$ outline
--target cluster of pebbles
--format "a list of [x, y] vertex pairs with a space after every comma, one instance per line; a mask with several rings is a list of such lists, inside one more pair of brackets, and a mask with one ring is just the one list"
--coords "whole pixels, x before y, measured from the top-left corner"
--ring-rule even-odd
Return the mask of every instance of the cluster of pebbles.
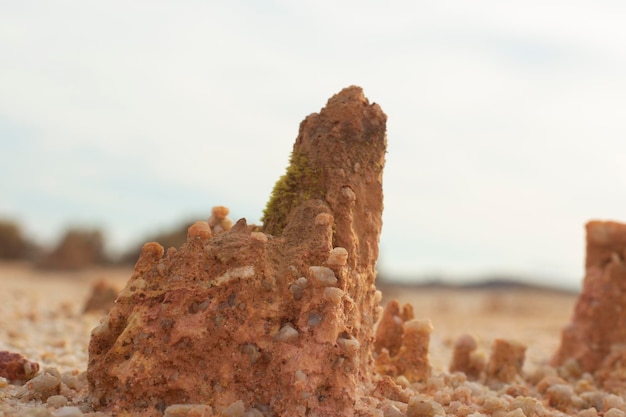
[[[190, 226], [186, 245], [166, 250], [155, 242], [145, 244], [132, 275], [104, 316], [90, 312], [107, 305], [96, 297], [90, 297], [97, 307], [80, 310], [64, 303], [47, 311], [28, 305], [26, 294], [15, 294], [15, 302], [2, 307], [3, 321], [0, 362], [0, 416], [132, 416], [204, 417], [321, 416], [429, 417], [442, 416], [500, 417], [597, 416], [615, 417], [626, 416], [626, 336], [623, 327], [626, 311], [626, 225], [609, 222], [592, 222], [587, 225], [587, 273], [571, 324], [564, 329], [562, 343], [551, 362], [525, 373], [526, 345], [514, 340], [494, 339], [489, 352], [482, 352], [473, 336], [464, 335], [455, 340], [449, 370], [433, 369], [430, 362], [431, 322], [416, 316], [411, 306], [392, 301], [380, 308], [381, 294], [374, 285], [382, 218], [382, 172], [386, 147], [386, 117], [378, 105], [369, 103], [359, 87], [349, 87], [331, 98], [321, 112], [308, 116], [301, 125], [287, 173], [278, 181], [264, 215], [262, 228], [248, 225], [244, 218], [233, 224], [225, 207], [216, 207], [210, 219]], [[97, 294], [109, 291], [102, 285], [95, 287]], [[39, 331], [21, 332], [45, 324]]]

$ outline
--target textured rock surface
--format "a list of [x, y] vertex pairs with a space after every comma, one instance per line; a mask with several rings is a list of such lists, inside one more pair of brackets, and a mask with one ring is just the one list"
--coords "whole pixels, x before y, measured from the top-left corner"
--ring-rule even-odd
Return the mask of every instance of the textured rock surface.
[[330, 99], [321, 113], [308, 116], [301, 125], [287, 173], [278, 181], [264, 215], [264, 232], [253, 232], [242, 218], [229, 230], [219, 234], [196, 222], [189, 230], [188, 242], [178, 249], [165, 250], [156, 243], [145, 244], [132, 276], [109, 313], [92, 333], [88, 374], [91, 401], [96, 408], [112, 411], [127, 410], [158, 416], [169, 406], [180, 404], [208, 404], [219, 410], [241, 400], [246, 409], [281, 416], [323, 415], [350, 416], [367, 406], [359, 403], [372, 379], [373, 326], [378, 317], [380, 296], [374, 285], [382, 211], [382, 173], [386, 144], [385, 129], [386, 117], [378, 105], [368, 103], [359, 87], [349, 87]]
[[626, 345], [626, 272], [626, 225], [614, 222], [591, 221], [586, 225], [587, 239], [586, 272], [581, 293], [574, 311], [572, 322], [563, 330], [561, 345], [553, 359], [554, 365], [560, 365], [572, 358], [578, 361], [583, 371], [593, 371], [599, 368], [607, 356], [621, 345]]
[[[555, 369], [544, 362], [557, 349], [555, 336], [567, 321], [576, 301], [576, 296], [536, 290], [505, 294], [499, 289], [485, 289], [470, 291], [430, 288], [409, 288], [403, 285], [395, 290], [402, 294], [401, 301], [412, 303], [416, 317], [431, 317], [436, 329], [432, 333], [430, 354], [434, 371], [426, 381], [410, 383], [404, 376], [375, 378], [370, 396], [361, 396], [354, 411], [359, 416], [402, 417], [411, 412], [430, 412], [436, 415], [442, 410], [430, 401], [440, 404], [447, 416], [509, 416], [513, 417], [614, 416], [626, 411], [626, 396], [623, 390], [624, 373], [620, 363], [626, 363], [626, 358], [617, 351], [609, 356], [601, 367], [610, 371], [602, 375], [582, 372], [573, 359]], [[72, 416], [99, 417], [132, 415], [136, 413], [94, 411], [83, 400], [87, 394], [86, 355], [89, 330], [98, 323], [94, 314], [80, 315], [82, 305], [75, 300], [86, 300], [92, 283], [102, 276], [101, 269], [68, 277], [67, 273], [50, 274], [26, 267], [0, 265], [0, 311], [0, 341], [3, 350], [21, 353], [30, 360], [42, 364], [43, 371], [26, 385], [13, 385], [0, 376], [0, 416]], [[523, 382], [487, 384], [485, 372], [476, 380], [468, 380], [468, 376], [460, 372], [448, 373], [444, 371], [452, 355], [453, 342], [468, 330], [475, 335], [478, 347], [470, 356], [481, 353], [487, 362], [492, 339], [497, 336], [528, 342]], [[173, 417], [241, 415], [241, 403], [235, 401], [223, 407], [198, 404], [173, 405], [164, 413]], [[497, 315], [483, 305], [495, 297], [505, 300]], [[123, 285], [131, 274], [128, 270], [120, 270], [107, 277]], [[246, 406], [242, 417], [270, 416], [270, 412]], [[293, 336], [291, 331], [285, 331], [286, 340]], [[422, 401], [432, 405], [422, 410]], [[292, 294], [305, 296], [306, 285], [303, 291]], [[393, 288], [387, 287], [389, 295], [394, 293]], [[6, 271], [26, 271], [21, 274]]]
[[10, 381], [18, 383], [29, 380], [35, 376], [39, 370], [39, 364], [35, 362], [30, 361], [18, 353], [4, 351], [0, 351], [0, 377], [4, 378]]
[[376, 332], [375, 351], [377, 355], [375, 364], [377, 370], [380, 374], [394, 376], [403, 376], [412, 382], [424, 381], [430, 376], [431, 370], [429, 359], [429, 349], [430, 335], [433, 329], [429, 320], [415, 320], [412, 307], [409, 303], [401, 308], [397, 300], [392, 300], [386, 306]]

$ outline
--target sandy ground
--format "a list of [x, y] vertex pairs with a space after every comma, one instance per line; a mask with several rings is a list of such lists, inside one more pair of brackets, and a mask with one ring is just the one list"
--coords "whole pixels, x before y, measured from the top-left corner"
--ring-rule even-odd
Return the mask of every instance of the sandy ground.
[[97, 314], [82, 315], [85, 301], [88, 297], [93, 283], [104, 278], [115, 282], [122, 286], [132, 272], [130, 269], [94, 269], [77, 272], [46, 272], [35, 269], [28, 265], [16, 263], [0, 263], [0, 350], [16, 351], [45, 366], [54, 366], [60, 369], [79, 367], [86, 368], [88, 339], [90, 330], [100, 321]]
[[477, 338], [480, 347], [488, 353], [492, 342], [495, 338], [513, 339], [521, 342], [527, 346], [525, 371], [530, 372], [537, 366], [548, 362], [560, 343], [561, 330], [570, 320], [578, 294], [533, 288], [505, 289], [477, 289], [405, 288], [383, 287], [383, 304], [394, 298], [403, 303], [409, 303], [413, 306], [416, 318], [429, 318], [434, 328], [431, 338], [430, 354], [433, 367], [437, 370], [447, 369], [452, 353], [452, 345], [457, 338], [464, 334], [470, 334]]
[[[402, 303], [412, 303], [417, 318], [429, 318], [434, 326], [430, 348], [431, 362], [435, 370], [446, 370], [452, 354], [451, 347], [458, 336], [467, 333], [477, 336], [481, 348], [488, 352], [494, 338], [517, 339], [528, 346], [525, 370], [530, 371], [536, 366], [547, 362], [559, 344], [561, 330], [569, 321], [577, 295], [536, 289], [478, 289], [466, 290], [456, 289], [395, 287], [384, 285], [383, 290], [383, 304], [395, 297]], [[31, 360], [39, 363], [42, 368], [53, 367], [62, 372], [78, 374], [86, 369], [89, 331], [99, 323], [99, 314], [82, 314], [83, 307], [94, 282], [103, 278], [115, 282], [121, 287], [131, 275], [132, 269], [94, 269], [78, 272], [43, 272], [24, 264], [0, 263], [0, 349], [21, 353]], [[18, 391], [5, 390], [0, 397], [0, 403]], [[0, 407], [0, 416], [9, 414]], [[36, 401], [31, 400], [30, 405], [37, 405]]]

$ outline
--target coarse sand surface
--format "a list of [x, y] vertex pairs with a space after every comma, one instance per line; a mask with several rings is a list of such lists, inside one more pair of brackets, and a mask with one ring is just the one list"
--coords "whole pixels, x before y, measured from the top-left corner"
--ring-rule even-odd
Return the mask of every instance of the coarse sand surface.
[[[64, 382], [48, 395], [35, 395], [24, 386], [11, 384], [0, 378], [0, 416], [28, 415], [39, 416], [105, 415], [94, 411], [83, 401], [86, 392], [85, 374], [88, 358], [87, 352], [90, 331], [98, 324], [101, 317], [99, 313], [83, 314], [83, 307], [95, 282], [105, 279], [122, 287], [133, 272], [131, 268], [95, 268], [75, 272], [41, 271], [25, 263], [0, 263], [0, 350], [20, 353]], [[394, 298], [413, 305], [416, 318], [429, 318], [435, 330], [431, 334], [430, 359], [434, 372], [446, 371], [450, 361], [455, 340], [460, 336], [468, 333], [476, 337], [480, 349], [489, 352], [491, 344], [495, 338], [518, 340], [527, 346], [525, 368], [527, 372], [548, 362], [558, 346], [562, 328], [569, 322], [577, 294], [529, 287], [504, 287], [452, 288], [436, 286], [398, 286], [381, 282], [379, 288], [383, 293], [382, 305]]]

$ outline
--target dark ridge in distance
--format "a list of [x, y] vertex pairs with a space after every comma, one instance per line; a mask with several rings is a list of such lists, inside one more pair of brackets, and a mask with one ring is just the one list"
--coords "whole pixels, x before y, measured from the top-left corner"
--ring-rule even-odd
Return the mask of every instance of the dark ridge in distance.
[[417, 290], [421, 289], [428, 290], [459, 290], [476, 291], [481, 290], [504, 291], [514, 291], [535, 290], [558, 294], [578, 294], [579, 290], [556, 285], [544, 284], [539, 284], [532, 281], [518, 278], [497, 277], [491, 278], [476, 279], [466, 282], [459, 283], [455, 282], [448, 282], [442, 278], [415, 279], [411, 282], [405, 279], [401, 280], [394, 279], [393, 277], [384, 276], [377, 279], [376, 287], [384, 293], [385, 289], [389, 289], [400, 290], [398, 289]]

